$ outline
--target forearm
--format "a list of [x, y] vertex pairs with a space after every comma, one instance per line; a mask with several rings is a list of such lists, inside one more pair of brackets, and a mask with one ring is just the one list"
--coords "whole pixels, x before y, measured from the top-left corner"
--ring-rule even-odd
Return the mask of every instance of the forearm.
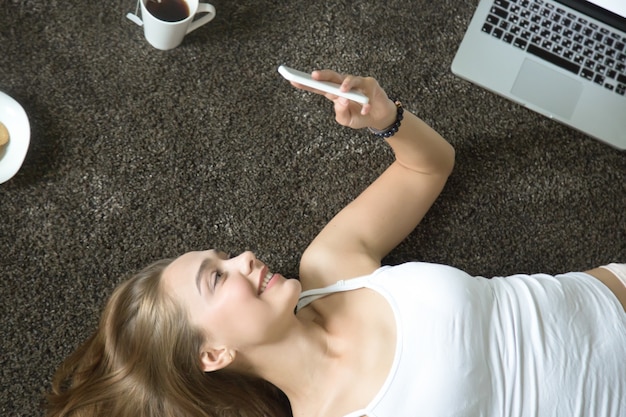
[[[399, 129], [397, 133], [386, 140], [394, 151], [398, 163], [411, 170], [428, 174], [440, 174], [449, 175], [452, 170], [454, 164], [455, 152], [453, 147], [440, 135], [423, 121], [419, 118], [405, 109], [404, 116]], [[393, 112], [396, 112], [394, 104]], [[392, 119], [395, 120], [395, 113]]]

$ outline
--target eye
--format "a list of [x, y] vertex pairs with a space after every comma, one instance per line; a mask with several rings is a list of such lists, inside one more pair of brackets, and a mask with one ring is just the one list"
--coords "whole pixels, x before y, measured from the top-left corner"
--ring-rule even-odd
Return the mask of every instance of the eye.
[[224, 279], [226, 274], [222, 271], [218, 269], [216, 270], [215, 270], [212, 276], [211, 282], [211, 286], [213, 291], [222, 279]]

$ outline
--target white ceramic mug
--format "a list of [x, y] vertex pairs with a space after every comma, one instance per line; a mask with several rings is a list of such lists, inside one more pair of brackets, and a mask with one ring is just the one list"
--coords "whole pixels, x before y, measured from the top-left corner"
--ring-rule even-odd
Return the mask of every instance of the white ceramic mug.
[[[142, 20], [130, 18], [130, 19], [143, 26], [145, 38], [154, 47], [161, 50], [168, 50], [176, 47], [181, 44], [186, 34], [211, 21], [216, 16], [216, 11], [213, 5], [206, 3], [200, 3], [199, 0], [184, 0], [187, 4], [189, 11], [189, 15], [183, 20], [172, 22], [161, 20], [154, 16], [147, 10], [146, 5], [149, 0], [140, 0]], [[205, 14], [195, 19], [196, 15], [205, 13]]]

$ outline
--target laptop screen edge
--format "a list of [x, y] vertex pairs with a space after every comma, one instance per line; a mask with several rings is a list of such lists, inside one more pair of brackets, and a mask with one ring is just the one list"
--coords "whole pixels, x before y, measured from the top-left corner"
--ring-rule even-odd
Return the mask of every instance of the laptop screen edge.
[[588, 1], [582, 0], [555, 0], [582, 13], [590, 16], [606, 24], [626, 33], [626, 18], [596, 5]]

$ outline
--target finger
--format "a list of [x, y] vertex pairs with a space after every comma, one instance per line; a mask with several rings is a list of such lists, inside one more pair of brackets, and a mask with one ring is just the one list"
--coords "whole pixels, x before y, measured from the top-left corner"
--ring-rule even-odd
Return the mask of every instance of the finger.
[[342, 82], [340, 88], [343, 91], [349, 91], [355, 88], [355, 84], [357, 83], [356, 77], [351, 75], [347, 75]]
[[345, 77], [342, 75], [332, 70], [323, 69], [325, 70], [319, 70], [313, 71], [311, 75], [315, 80], [332, 82], [337, 84], [341, 84]]
[[349, 126], [352, 120], [352, 114], [350, 110], [350, 100], [340, 97], [338, 97], [334, 102], [334, 106], [335, 118], [337, 122], [341, 125], [345, 126]]
[[361, 92], [369, 96], [371, 95], [374, 89], [374, 86], [372, 82], [373, 79], [366, 77], [347, 75], [341, 84], [341, 90], [344, 91], [356, 90]]

